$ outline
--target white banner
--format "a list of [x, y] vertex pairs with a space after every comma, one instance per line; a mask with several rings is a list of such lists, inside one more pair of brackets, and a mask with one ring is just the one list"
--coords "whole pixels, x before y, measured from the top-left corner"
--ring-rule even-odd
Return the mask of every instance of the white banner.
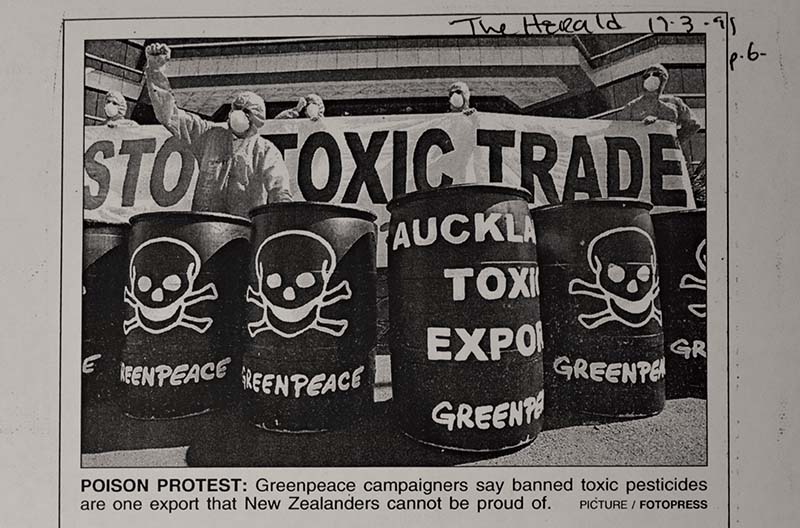
[[[354, 204], [375, 212], [383, 232], [388, 221], [387, 202], [399, 194], [446, 185], [473, 182], [500, 182], [524, 187], [533, 193], [535, 206], [597, 196], [624, 196], [651, 202], [657, 210], [694, 207], [685, 162], [675, 139], [674, 125], [660, 122], [652, 125], [614, 121], [531, 117], [477, 112], [471, 116], [461, 114], [407, 115], [325, 118], [316, 122], [305, 119], [268, 121], [260, 132], [281, 149], [289, 169], [293, 194], [299, 200]], [[85, 175], [84, 198], [85, 218], [118, 222], [140, 212], [191, 209], [198, 165], [188, 146], [159, 126], [115, 128], [92, 126], [85, 128]], [[386, 262], [381, 253], [379, 263]]]

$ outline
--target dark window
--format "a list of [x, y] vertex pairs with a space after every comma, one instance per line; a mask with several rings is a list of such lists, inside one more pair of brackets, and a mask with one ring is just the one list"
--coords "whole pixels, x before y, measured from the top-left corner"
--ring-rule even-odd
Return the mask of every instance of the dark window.
[[[143, 49], [126, 43], [126, 52], [124, 64], [131, 68], [136, 68], [143, 53]], [[124, 74], [125, 79], [137, 82], [141, 81], [141, 75], [129, 71], [125, 71]]]
[[669, 73], [669, 80], [666, 89], [666, 93], [683, 94], [689, 93], [694, 94], [703, 94], [705, 91], [705, 70], [703, 67], [667, 66]]
[[705, 94], [705, 68], [685, 68], [683, 71], [683, 93]]
[[96, 91], [89, 89], [84, 89], [84, 114], [88, 115], [99, 116], [98, 111], [98, 101], [99, 95]]
[[[86, 41], [86, 53], [118, 64], [132, 68], [136, 68], [140, 61], [141, 56], [143, 52], [142, 48], [124, 41], [118, 40]], [[142, 75], [107, 62], [86, 57], [85, 62], [85, 66], [128, 80], [139, 83], [142, 79]]]
[[665, 93], [676, 93], [674, 94], [686, 93], [684, 89], [683, 68], [676, 67], [668, 68], [669, 74], [669, 79], [665, 89]]
[[703, 95], [702, 97], [683, 97], [682, 100], [691, 108], [706, 109], [706, 99]]
[[606, 103], [608, 108], [617, 108], [615, 103], [614, 90], [613, 85], [607, 85], [599, 89], [601, 95], [603, 99]]
[[86, 53], [102, 57], [105, 56], [106, 41], [91, 40], [86, 42], [85, 47]]
[[619, 82], [616, 86], [615, 93], [616, 97], [615, 102], [615, 107], [622, 107], [639, 95], [639, 91], [640, 79], [637, 77], [632, 77]]
[[86, 58], [85, 63], [86, 68], [91, 68], [97, 70], [102, 70], [102, 65], [103, 63], [97, 60], [89, 58]]
[[125, 47], [125, 59], [124, 64], [129, 67], [136, 68], [137, 64], [142, 53], [141, 49], [132, 45], [126, 44]]
[[104, 57], [117, 63], [124, 64], [125, 62], [126, 47], [125, 44], [119, 41], [109, 41], [107, 45], [106, 52]]

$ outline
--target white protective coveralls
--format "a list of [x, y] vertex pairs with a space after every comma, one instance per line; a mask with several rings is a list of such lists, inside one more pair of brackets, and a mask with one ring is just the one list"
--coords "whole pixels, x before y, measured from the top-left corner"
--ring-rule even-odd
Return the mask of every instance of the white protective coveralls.
[[231, 110], [243, 110], [248, 116], [250, 127], [245, 133], [237, 135], [228, 127], [207, 120], [177, 107], [168, 79], [164, 71], [165, 59], [160, 65], [149, 56], [145, 71], [147, 86], [157, 120], [174, 135], [188, 142], [199, 163], [199, 173], [191, 210], [222, 212], [246, 217], [248, 212], [256, 206], [271, 203], [292, 201], [288, 170], [280, 152], [274, 144], [258, 135], [258, 129], [266, 122], [264, 100], [253, 92], [243, 92], [236, 95]]

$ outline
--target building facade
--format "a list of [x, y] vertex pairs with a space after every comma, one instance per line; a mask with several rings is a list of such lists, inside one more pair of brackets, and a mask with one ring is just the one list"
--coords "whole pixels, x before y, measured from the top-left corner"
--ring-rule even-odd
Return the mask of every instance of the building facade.
[[641, 93], [641, 73], [652, 63], [663, 63], [671, 73], [665, 92], [681, 97], [692, 109], [703, 127], [693, 138], [685, 155], [692, 171], [705, 160], [706, 141], [705, 122], [706, 88], [704, 35], [606, 34], [577, 36], [429, 37], [209, 39], [175, 39], [87, 41], [85, 52], [85, 126], [103, 124], [103, 93], [112, 89], [121, 91], [129, 103], [127, 116], [142, 124], [156, 124], [146, 91], [143, 87], [144, 49], [149, 42], [166, 42], [173, 50], [168, 72], [179, 106], [215, 121], [225, 121], [233, 92], [250, 89], [265, 98], [269, 118], [296, 104], [298, 97], [317, 92], [324, 100], [328, 116], [447, 112], [447, 89], [454, 80], [466, 81], [472, 93], [471, 104], [480, 111], [554, 117], [583, 118], [613, 118], [614, 112]]

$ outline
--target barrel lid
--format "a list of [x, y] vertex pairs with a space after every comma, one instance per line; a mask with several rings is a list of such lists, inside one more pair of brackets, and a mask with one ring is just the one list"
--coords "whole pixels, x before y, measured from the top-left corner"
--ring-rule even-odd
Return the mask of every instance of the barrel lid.
[[129, 222], [125, 221], [105, 221], [93, 219], [84, 219], [83, 224], [84, 228], [100, 228], [104, 227], [126, 229], [130, 227]]
[[685, 209], [655, 213], [651, 216], [656, 217], [667, 217], [674, 216], [685, 215], [706, 214], [706, 208], [697, 208], [695, 209]]
[[530, 203], [532, 197], [531, 193], [525, 189], [521, 187], [497, 183], [465, 183], [451, 185], [407, 193], [394, 198], [388, 203], [387, 208], [390, 212], [395, 208], [402, 206], [414, 201], [430, 198], [432, 196], [438, 197], [448, 193], [469, 192], [467, 191], [482, 192], [506, 192], [510, 194], [515, 194]]
[[333, 212], [345, 217], [358, 217], [373, 222], [377, 219], [377, 215], [366, 209], [350, 205], [334, 204], [323, 202], [298, 201], [292, 202], [280, 202], [262, 205], [250, 210], [249, 215], [251, 219], [261, 214], [274, 213], [278, 213], [284, 211], [301, 211], [305, 209], [310, 212], [311, 209], [326, 210]]
[[131, 225], [144, 221], [167, 220], [189, 223], [203, 221], [214, 221], [232, 223], [247, 226], [251, 226], [251, 222], [246, 218], [240, 216], [224, 213], [215, 212], [177, 211], [157, 211], [137, 214], [130, 218]]
[[622, 197], [610, 197], [606, 198], [595, 198], [569, 201], [556, 204], [550, 204], [530, 209], [533, 214], [537, 214], [565, 208], [586, 207], [634, 207], [643, 208], [649, 211], [654, 207], [651, 203], [634, 199]]

